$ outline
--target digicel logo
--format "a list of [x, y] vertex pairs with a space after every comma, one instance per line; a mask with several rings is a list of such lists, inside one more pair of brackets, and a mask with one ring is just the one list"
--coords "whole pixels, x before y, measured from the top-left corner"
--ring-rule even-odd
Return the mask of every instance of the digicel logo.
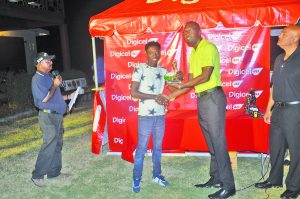
[[[248, 97], [246, 96], [250, 94], [247, 92], [242, 92], [230, 91], [232, 92], [228, 92], [228, 96], [229, 98], [233, 98], [233, 97], [237, 99], [242, 98]], [[260, 90], [257, 90], [259, 91], [255, 91], [255, 94], [256, 98], [260, 98], [259, 97], [262, 93], [264, 91]]]
[[235, 41], [240, 40], [240, 39], [242, 35], [240, 32], [234, 32], [232, 33], [211, 33], [207, 35], [208, 39], [208, 40], [219, 41]]
[[252, 45], [252, 50], [256, 52], [257, 51], [259, 51], [262, 45], [262, 43], [257, 43]]
[[255, 92], [255, 97], [258, 98], [259, 98], [263, 91], [262, 90], [258, 90], [256, 91]]
[[238, 80], [236, 81], [222, 82], [222, 86], [225, 87], [230, 87], [233, 86], [231, 87], [236, 88], [240, 87], [241, 83], [242, 85], [243, 80]]
[[234, 81], [232, 85], [234, 88], [237, 88], [242, 84], [243, 80], [236, 80], [238, 81]]
[[263, 68], [254, 68], [256, 69], [252, 69], [252, 74], [256, 76], [260, 74]]
[[131, 45], [135, 46], [140, 45], [145, 45], [149, 42], [152, 41], [157, 42], [159, 38], [153, 38], [147, 39], [148, 38], [144, 39], [127, 39], [126, 41], [127, 45]]
[[131, 96], [118, 95], [114, 94], [112, 95], [111, 96], [111, 100], [114, 101], [119, 101], [117, 102], [126, 101], [131, 101]]
[[110, 77], [112, 78], [110, 79], [115, 79], [119, 80], [126, 79], [131, 79], [132, 77], [131, 73], [129, 74], [125, 74], [111, 73]]
[[167, 56], [172, 56], [176, 53], [177, 49], [170, 49], [168, 50], [161, 50], [161, 55], [164, 56], [169, 55]]
[[136, 57], [137, 57], [140, 52], [140, 50], [135, 50], [131, 51], [131, 57], [135, 58]]
[[229, 110], [240, 110], [243, 106], [243, 104], [228, 104], [227, 106], [226, 104], [226, 109]]
[[122, 124], [126, 122], [126, 119], [123, 117], [119, 118], [117, 117], [113, 117], [112, 120], [113, 123]]
[[235, 64], [236, 64], [240, 63], [241, 59], [241, 57], [233, 57], [232, 59], [232, 63]]
[[123, 57], [133, 57], [133, 58], [137, 57], [141, 50], [134, 50], [130, 51], [110, 51], [110, 57], [114, 57], [118, 58]]
[[237, 56], [238, 57], [232, 57], [234, 58], [228, 57], [224, 57], [220, 59], [220, 63], [223, 64], [231, 64], [229, 63], [237, 64], [241, 62], [241, 57]]
[[260, 74], [263, 68], [261, 67], [257, 68], [252, 68], [254, 69], [250, 68], [241, 70], [242, 69], [229, 69], [228, 72], [229, 75], [239, 76], [242, 75], [252, 75], [256, 76]]
[[127, 63], [128, 68], [135, 67], [136, 67], [141, 63], [139, 62], [128, 62], [128, 65]]

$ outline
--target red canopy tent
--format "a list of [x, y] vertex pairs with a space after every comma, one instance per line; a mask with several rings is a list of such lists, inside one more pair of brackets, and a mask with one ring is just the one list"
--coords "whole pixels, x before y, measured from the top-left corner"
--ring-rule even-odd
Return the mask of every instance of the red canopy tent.
[[154, 33], [161, 32], [169, 32], [178, 31], [186, 21], [194, 20], [200, 23], [201, 28], [212, 28], [217, 26], [220, 21], [224, 27], [252, 27], [257, 21], [263, 26], [279, 26], [297, 23], [299, 16], [300, 4], [299, 0], [220, 0], [216, 1], [208, 0], [125, 0], [119, 4], [90, 18], [89, 30], [92, 37], [99, 37], [112, 36], [116, 31], [119, 34], [140, 34], [150, 30]]
[[[299, 18], [300, 0], [219, 0], [217, 1], [207, 0], [126, 0], [105, 11], [91, 17], [89, 24], [89, 31], [92, 37], [104, 37], [111, 36], [117, 32], [119, 34], [142, 34], [146, 32], [151, 32], [155, 33], [162, 32], [174, 32], [179, 31], [187, 21], [196, 21], [200, 24], [201, 28], [215, 28], [220, 22], [225, 27], [249, 27], [254, 26], [257, 22], [264, 26], [282, 26], [290, 24], [296, 24]], [[96, 71], [95, 41], [93, 39], [93, 52], [95, 71]], [[97, 73], [95, 73], [95, 85], [98, 85]]]
[[[89, 30], [92, 38], [94, 63], [94, 70], [96, 71], [96, 67], [95, 37], [110, 37], [114, 35], [125, 35], [151, 33], [155, 33], [178, 32], [184, 25], [188, 21], [195, 21], [199, 23], [202, 29], [215, 28], [221, 23], [225, 28], [251, 27], [259, 24], [266, 27], [283, 26], [297, 23], [300, 15], [300, 0], [220, 0], [216, 1], [208, 0], [126, 0], [105, 11], [91, 17], [89, 24]], [[98, 85], [97, 76], [97, 72], [95, 72], [95, 85]]]

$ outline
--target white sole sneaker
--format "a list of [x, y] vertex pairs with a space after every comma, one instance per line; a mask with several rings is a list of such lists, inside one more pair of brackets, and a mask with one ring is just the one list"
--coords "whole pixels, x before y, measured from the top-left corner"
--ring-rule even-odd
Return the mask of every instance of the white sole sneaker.
[[169, 185], [170, 184], [166, 181], [164, 181], [160, 179], [157, 177], [156, 177], [152, 179], [153, 182], [159, 184], [160, 186], [164, 186], [164, 187]]
[[46, 184], [44, 179], [35, 179], [31, 178], [32, 181], [36, 186], [41, 187], [46, 187]]

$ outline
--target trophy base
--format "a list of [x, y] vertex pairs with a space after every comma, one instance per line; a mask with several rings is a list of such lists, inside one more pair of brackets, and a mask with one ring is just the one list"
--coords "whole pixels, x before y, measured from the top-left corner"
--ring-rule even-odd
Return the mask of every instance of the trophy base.
[[166, 83], [169, 84], [178, 84], [182, 82], [179, 80], [167, 80]]

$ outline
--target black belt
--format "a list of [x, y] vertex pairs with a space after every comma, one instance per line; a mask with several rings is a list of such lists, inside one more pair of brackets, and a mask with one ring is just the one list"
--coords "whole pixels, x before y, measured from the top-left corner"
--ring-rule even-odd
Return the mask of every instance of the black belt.
[[223, 88], [220, 86], [216, 86], [218, 87], [215, 87], [211, 89], [206, 90], [199, 93], [196, 93], [196, 96], [200, 97], [212, 92], [217, 90], [221, 90]]
[[280, 102], [276, 101], [274, 104], [275, 107], [281, 107], [291, 105], [296, 105], [300, 104], [300, 101], [296, 101], [286, 102]]
[[55, 111], [53, 111], [49, 109], [39, 109], [39, 111], [47, 113], [55, 114], [59, 114]]

